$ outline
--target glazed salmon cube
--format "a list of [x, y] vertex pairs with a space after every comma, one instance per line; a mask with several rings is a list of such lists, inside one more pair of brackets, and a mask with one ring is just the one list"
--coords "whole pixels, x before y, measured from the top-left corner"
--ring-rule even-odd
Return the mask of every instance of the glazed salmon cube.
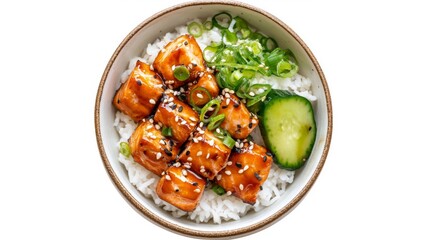
[[127, 81], [121, 85], [114, 98], [113, 103], [117, 109], [129, 116], [135, 121], [137, 122], [151, 114], [155, 106], [156, 102], [160, 99], [163, 92], [163, 83], [159, 75], [152, 71], [148, 64], [138, 61], [135, 67], [131, 73]]
[[172, 166], [166, 170], [164, 174], [159, 181], [156, 188], [156, 192], [161, 199], [167, 202], [184, 211], [188, 211], [189, 212], [194, 210], [198, 204], [204, 191], [206, 183], [205, 180], [200, 177], [191, 171], [181, 166], [177, 167], [176, 166]]
[[190, 85], [188, 89], [187, 96], [188, 101], [192, 101], [192, 105], [193, 104], [200, 107], [206, 104], [209, 100], [214, 98], [218, 96], [219, 92], [219, 88], [217, 83], [216, 78], [213, 74], [206, 71], [207, 72], [202, 72], [198, 75], [200, 75], [198, 82], [196, 82], [196, 84], [187, 84]]
[[224, 129], [228, 131], [234, 139], [246, 139], [258, 124], [258, 119], [256, 115], [251, 113], [241, 101], [238, 97], [233, 94], [225, 93], [219, 110], [218, 114], [225, 114], [225, 118], [220, 126]]
[[198, 127], [191, 141], [187, 142], [185, 149], [180, 153], [179, 159], [185, 166], [189, 167], [196, 173], [201, 176], [211, 180], [225, 167], [231, 152], [231, 149], [224, 145], [221, 140], [216, 137], [211, 131]]
[[190, 106], [183, 102], [179, 100], [177, 96], [174, 95], [172, 90], [167, 90], [162, 99], [155, 114], [154, 121], [162, 123], [163, 127], [171, 128], [172, 138], [180, 146], [188, 139], [191, 133], [195, 128], [199, 120], [199, 116], [197, 112], [193, 110]]
[[161, 135], [161, 131], [158, 125], [154, 123], [152, 119], [149, 120], [143, 119], [131, 136], [129, 140], [129, 144], [134, 161], [140, 164], [150, 171], [158, 175], [167, 169], [170, 162], [175, 161], [179, 150], [175, 143], [173, 141]]
[[[156, 71], [160, 73], [164, 80], [166, 85], [174, 89], [181, 86], [190, 81], [196, 80], [199, 73], [205, 71], [204, 62], [202, 52], [198, 44], [192, 35], [187, 35], [181, 36], [167, 44], [159, 53], [154, 61], [153, 66]], [[190, 77], [185, 81], [181, 81], [177, 80], [174, 76], [174, 69], [178, 66], [184, 66], [188, 69], [190, 73]]]
[[[230, 194], [232, 194], [241, 199], [246, 203], [255, 204], [258, 192], [262, 189], [260, 188], [267, 178], [272, 164], [272, 159], [271, 154], [267, 152], [267, 149], [252, 142], [244, 142], [237, 141], [236, 146], [236, 151], [232, 153], [229, 159], [230, 163], [217, 175], [216, 179], [218, 184], [222, 187]], [[240, 144], [243, 145], [241, 148]]]

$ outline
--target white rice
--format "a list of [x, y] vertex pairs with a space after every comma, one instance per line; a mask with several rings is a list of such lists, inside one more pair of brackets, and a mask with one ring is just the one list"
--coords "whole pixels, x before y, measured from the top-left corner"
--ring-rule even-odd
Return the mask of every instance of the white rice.
[[[146, 169], [134, 161], [132, 157], [127, 158], [119, 153], [119, 142], [127, 142], [137, 125], [131, 118], [117, 110], [114, 125], [121, 139], [117, 143], [117, 149], [118, 159], [127, 169], [130, 182], [147, 198], [152, 198], [157, 205], [167, 211], [169, 210], [174, 217], [185, 217], [198, 223], [212, 221], [218, 224], [223, 221], [238, 220], [252, 210], [257, 212], [277, 201], [285, 192], [286, 186], [293, 182], [294, 172], [281, 169], [274, 164], [272, 164], [268, 178], [262, 186], [264, 188], [258, 194], [256, 203], [253, 206], [242, 202], [241, 200], [233, 196], [219, 196], [210, 189], [206, 189], [197, 208], [192, 212], [187, 212], [180, 210], [159, 198], [155, 190], [159, 177]], [[257, 74], [253, 80], [258, 83], [266, 83], [271, 84], [273, 88], [288, 90], [297, 94], [303, 96], [312, 101], [316, 100], [311, 91], [311, 81], [308, 79], [298, 74], [290, 78], [285, 79], [274, 76], [267, 77]], [[137, 60], [152, 64], [159, 51], [169, 42], [181, 35], [188, 33], [187, 26], [181, 26], [176, 28], [174, 33], [166, 33], [163, 37], [156, 40], [147, 46], [141, 57], [137, 57], [131, 60], [128, 69], [121, 75], [121, 83], [126, 81]], [[202, 36], [196, 39], [202, 50], [212, 42], [217, 42], [221, 41], [220, 31], [215, 28], [209, 31], [205, 31]], [[261, 145], [265, 145], [257, 127], [252, 134], [255, 142]], [[201, 22], [197, 18], [195, 21]]]

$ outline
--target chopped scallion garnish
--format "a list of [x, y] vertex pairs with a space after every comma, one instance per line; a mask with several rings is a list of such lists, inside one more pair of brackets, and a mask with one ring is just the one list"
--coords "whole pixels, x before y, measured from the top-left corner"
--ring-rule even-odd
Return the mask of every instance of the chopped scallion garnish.
[[177, 80], [182, 81], [183, 81], [187, 80], [190, 76], [189, 70], [184, 66], [180, 65], [182, 66], [176, 66], [173, 71], [174, 76]]
[[[219, 98], [215, 98], [207, 103], [201, 110], [200, 115], [200, 121], [206, 122], [206, 123], [210, 121], [210, 119], [206, 117], [207, 112], [214, 111], [212, 112], [214, 113], [210, 114], [210, 118], [216, 116], [216, 115], [219, 110], [221, 101]], [[213, 108], [213, 110], [210, 109]]]
[[129, 157], [131, 153], [130, 147], [128, 143], [126, 142], [120, 142], [120, 150], [119, 148], [120, 153], [126, 157]]
[[225, 114], [220, 114], [216, 116], [210, 118], [210, 121], [207, 127], [208, 130], [212, 130], [215, 129], [220, 126], [220, 125], [223, 121], [225, 117]]
[[201, 36], [203, 32], [203, 25], [199, 24], [201, 23], [195, 22], [191, 22], [188, 26], [188, 31], [192, 36], [196, 37], [196, 38]]
[[171, 137], [172, 135], [172, 129], [169, 127], [163, 127], [161, 132], [163, 136], [167, 137]]
[[219, 185], [215, 184], [216, 185], [213, 185], [212, 189], [216, 194], [220, 196], [224, 194], [225, 194], [226, 191]]
[[224, 12], [222, 12], [213, 16], [212, 20], [213, 26], [214, 26], [220, 29], [227, 29], [229, 26], [232, 20], [232, 16], [228, 13]]

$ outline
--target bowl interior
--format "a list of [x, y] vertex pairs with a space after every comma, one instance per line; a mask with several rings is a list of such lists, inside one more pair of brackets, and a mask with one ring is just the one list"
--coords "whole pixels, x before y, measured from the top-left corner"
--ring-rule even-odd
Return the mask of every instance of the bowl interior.
[[[193, 2], [169, 8], [153, 16], [134, 29], [126, 38], [118, 48], [112, 57], [106, 69], [100, 85], [96, 105], [96, 125], [99, 148], [106, 168], [116, 186], [135, 209], [154, 222], [178, 232], [195, 236], [221, 236], [243, 234], [258, 230], [269, 225], [285, 215], [302, 199], [315, 180], [321, 169], [328, 151], [331, 135], [331, 103], [325, 79], [319, 66], [307, 47], [298, 36], [278, 19], [254, 7], [239, 3], [219, 2]], [[169, 213], [158, 208], [152, 200], [146, 198], [129, 182], [126, 169], [117, 161], [118, 151], [116, 144], [119, 138], [113, 125], [116, 111], [112, 104], [112, 100], [120, 82], [120, 75], [127, 69], [130, 59], [140, 55], [149, 43], [169, 32], [174, 31], [175, 27], [183, 24], [195, 18], [203, 19], [225, 10], [233, 15], [239, 15], [245, 19], [255, 28], [274, 38], [281, 47], [291, 49], [299, 61], [300, 73], [313, 81], [312, 89], [314, 94], [318, 99], [314, 105], [318, 131], [315, 145], [309, 160], [301, 170], [297, 171], [294, 182], [288, 186], [286, 193], [280, 200], [264, 210], [256, 213], [252, 212], [238, 221], [225, 222], [221, 224], [197, 224], [189, 220], [173, 218]]]

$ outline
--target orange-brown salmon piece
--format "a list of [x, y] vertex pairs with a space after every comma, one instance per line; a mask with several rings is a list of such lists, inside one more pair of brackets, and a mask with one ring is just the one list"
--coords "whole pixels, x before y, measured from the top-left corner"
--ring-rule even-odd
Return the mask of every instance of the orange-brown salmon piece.
[[256, 201], [258, 192], [260, 191], [262, 185], [268, 177], [272, 162], [272, 158], [265, 148], [259, 145], [247, 142], [246, 142], [242, 148], [236, 148], [237, 151], [232, 153], [229, 159], [232, 164], [227, 166], [220, 172], [216, 178], [218, 184], [224, 188], [228, 193], [228, 191], [245, 202], [253, 205]]
[[[167, 44], [158, 54], [153, 64], [154, 69], [161, 74], [164, 80], [166, 85], [174, 89], [181, 86], [190, 81], [196, 80], [200, 72], [204, 72], [205, 70], [204, 61], [201, 49], [193, 36], [187, 34], [179, 37]], [[181, 81], [177, 80], [174, 76], [174, 68], [178, 66], [184, 66], [188, 69], [190, 73], [190, 77], [185, 81]]]
[[257, 116], [251, 113], [241, 101], [238, 97], [232, 94], [226, 93], [225, 96], [221, 102], [221, 105], [218, 114], [225, 114], [225, 118], [220, 126], [224, 129], [228, 131], [234, 139], [246, 139], [258, 124], [258, 120]]
[[158, 130], [155, 123], [152, 123], [148, 120], [144, 119], [139, 125], [133, 133], [129, 140], [129, 144], [131, 151], [131, 153], [135, 161], [143, 166], [148, 170], [158, 175], [159, 175], [168, 168], [168, 164], [176, 159], [179, 149], [173, 141], [162, 136], [161, 131], [162, 130]]
[[185, 168], [182, 166], [177, 167], [175, 166], [171, 166], [160, 179], [157, 186], [156, 191], [159, 197], [165, 201], [184, 211], [188, 211], [189, 212], [194, 210], [198, 204], [204, 191], [206, 182], [200, 177], [194, 173], [190, 170]]
[[228, 159], [231, 152], [231, 149], [224, 145], [221, 140], [216, 137], [212, 132], [206, 129], [201, 129], [198, 126], [192, 140], [188, 141], [184, 150], [180, 153], [179, 160], [185, 165], [190, 166], [191, 169], [199, 175], [203, 177], [207, 178], [211, 180], [225, 167]]
[[137, 122], [150, 115], [154, 108], [157, 101], [160, 99], [163, 92], [163, 83], [159, 75], [152, 71], [148, 64], [138, 61], [135, 67], [131, 73], [127, 81], [121, 85], [114, 98], [113, 103], [116, 108], [130, 117]]

